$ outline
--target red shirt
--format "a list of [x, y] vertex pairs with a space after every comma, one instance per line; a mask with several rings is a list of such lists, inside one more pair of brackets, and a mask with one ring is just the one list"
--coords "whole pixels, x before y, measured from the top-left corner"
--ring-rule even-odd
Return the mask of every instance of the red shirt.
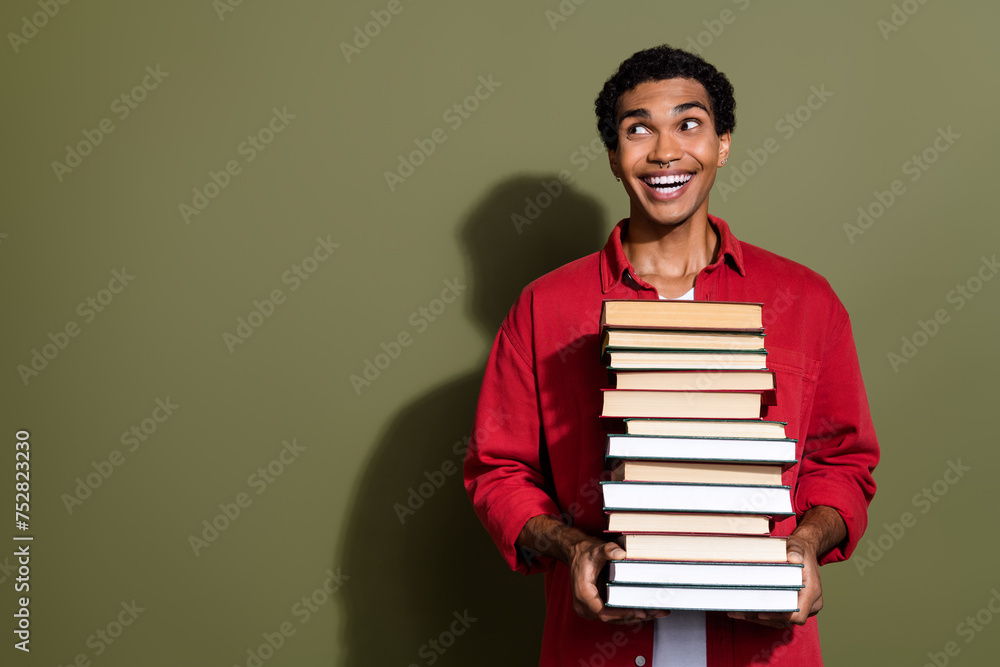
[[[657, 299], [657, 290], [637, 277], [623, 250], [620, 238], [629, 221], [619, 222], [603, 250], [565, 265], [527, 285], [498, 331], [485, 371], [472, 438], [464, 465], [465, 486], [477, 513], [511, 568], [526, 573], [545, 572], [547, 610], [540, 666], [582, 667], [651, 665], [654, 626], [650, 621], [634, 628], [583, 619], [573, 609], [568, 567], [556, 559], [521, 553], [514, 545], [526, 521], [536, 515], [550, 515], [599, 537], [605, 526], [599, 483], [604, 466], [606, 435], [600, 419], [602, 387], [608, 386], [607, 372], [600, 360], [599, 321], [603, 299]], [[761, 302], [769, 368], [776, 372], [776, 404], [764, 407], [763, 419], [787, 422], [786, 436], [797, 439], [797, 464], [783, 474], [783, 483], [791, 486], [796, 516], [819, 504], [836, 508], [847, 526], [848, 538], [823, 558], [821, 564], [847, 559], [867, 527], [867, 509], [876, 489], [871, 473], [878, 461], [879, 452], [847, 312], [825, 279], [804, 266], [734, 238], [724, 220], [708, 216], [721, 241], [717, 260], [702, 270], [695, 281], [695, 300]], [[822, 664], [816, 618], [783, 631], [729, 618], [723, 613], [707, 613], [708, 667], [760, 664], [801, 666]], [[772, 533], [786, 536], [796, 527], [796, 517], [777, 522]]]

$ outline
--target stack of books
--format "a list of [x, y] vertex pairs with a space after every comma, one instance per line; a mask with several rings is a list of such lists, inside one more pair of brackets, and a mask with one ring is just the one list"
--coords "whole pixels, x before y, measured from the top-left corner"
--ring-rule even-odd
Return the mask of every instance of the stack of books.
[[729, 611], [796, 611], [798, 591], [802, 588], [802, 566], [786, 562], [786, 538], [770, 535], [771, 520], [792, 515], [791, 489], [781, 483], [782, 472], [795, 463], [795, 440], [786, 437], [784, 423], [764, 421], [760, 417], [762, 401], [775, 390], [775, 374], [767, 369], [761, 304], [705, 301], [605, 300], [602, 315], [602, 350], [613, 386], [603, 391], [602, 417], [624, 421], [624, 433], [609, 434], [606, 455], [611, 477], [601, 485], [608, 528], [627, 552], [627, 559], [609, 562], [605, 591], [608, 606]]

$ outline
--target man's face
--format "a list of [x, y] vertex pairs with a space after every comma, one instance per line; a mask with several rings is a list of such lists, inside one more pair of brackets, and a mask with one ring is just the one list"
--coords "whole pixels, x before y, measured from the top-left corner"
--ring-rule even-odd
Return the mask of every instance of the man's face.
[[696, 214], [707, 215], [709, 193], [714, 182], [717, 168], [728, 155], [730, 142], [729, 132], [719, 137], [715, 132], [708, 94], [701, 84], [691, 79], [675, 78], [640, 84], [621, 96], [619, 103], [618, 148], [608, 152], [612, 170], [621, 179], [631, 200], [631, 217], [644, 219], [655, 224], [676, 224], [686, 221]]

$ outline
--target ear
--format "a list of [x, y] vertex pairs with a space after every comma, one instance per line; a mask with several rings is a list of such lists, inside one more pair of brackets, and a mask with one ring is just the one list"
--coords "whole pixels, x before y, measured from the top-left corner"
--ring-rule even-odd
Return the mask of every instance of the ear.
[[727, 132], [719, 136], [720, 141], [719, 154], [717, 166], [721, 167], [724, 162], [728, 159], [731, 145], [731, 132]]
[[614, 177], [619, 180], [620, 174], [618, 170], [617, 153], [617, 149], [608, 149], [609, 165]]

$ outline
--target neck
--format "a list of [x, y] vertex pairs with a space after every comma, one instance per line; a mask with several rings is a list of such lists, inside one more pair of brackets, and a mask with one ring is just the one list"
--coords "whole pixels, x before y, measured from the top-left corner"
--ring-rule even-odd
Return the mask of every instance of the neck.
[[695, 275], [715, 260], [720, 246], [719, 236], [711, 225], [706, 214], [696, 215], [680, 223], [670, 224], [655, 223], [642, 216], [631, 217], [622, 243], [625, 254], [639, 275], [659, 276], [673, 278]]

